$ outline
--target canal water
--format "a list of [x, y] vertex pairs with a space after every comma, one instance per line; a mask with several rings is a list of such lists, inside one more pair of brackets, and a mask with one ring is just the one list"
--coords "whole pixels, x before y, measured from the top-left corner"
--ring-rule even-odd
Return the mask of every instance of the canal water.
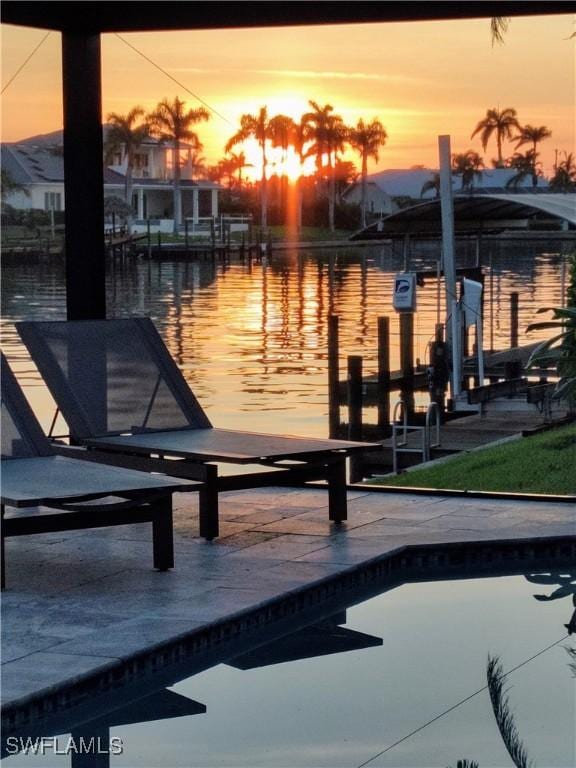
[[[108, 315], [114, 317], [145, 315], [153, 319], [178, 365], [215, 426], [325, 437], [328, 432], [327, 371], [327, 317], [330, 312], [340, 315], [341, 375], [344, 379], [347, 354], [364, 355], [365, 372], [376, 372], [378, 316], [387, 315], [391, 318], [391, 367], [399, 368], [398, 318], [392, 307], [393, 276], [407, 265], [404, 254], [387, 244], [373, 247], [281, 252], [265, 263], [221, 263], [210, 261], [151, 261], [141, 257], [109, 264], [107, 279]], [[482, 255], [485, 277], [485, 347], [500, 349], [510, 345], [510, 293], [520, 293], [520, 345], [544, 336], [524, 333], [528, 324], [538, 319], [538, 308], [561, 305], [566, 270], [560, 244], [538, 242], [485, 244]], [[15, 332], [14, 321], [65, 319], [64, 263], [60, 260], [4, 260], [2, 271], [2, 346], [43, 425], [48, 428], [54, 407]], [[436, 321], [444, 319], [443, 291], [432, 277], [418, 288], [414, 346], [416, 358], [426, 363]], [[412, 270], [436, 270], [436, 244], [411, 253], [408, 266]], [[474, 266], [476, 256], [471, 249], [458, 255], [458, 266]]]

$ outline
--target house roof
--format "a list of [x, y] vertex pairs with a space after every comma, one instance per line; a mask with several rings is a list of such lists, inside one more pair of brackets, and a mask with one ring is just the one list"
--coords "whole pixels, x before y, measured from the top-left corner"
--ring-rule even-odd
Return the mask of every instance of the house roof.
[[64, 170], [63, 157], [47, 147], [17, 144], [2, 144], [1, 150], [2, 166], [18, 184], [61, 182], [64, 180]]
[[475, 18], [502, 16], [561, 14], [568, 12], [566, 3], [549, 0], [545, 3], [526, 0], [490, 0], [463, 3], [393, 0], [382, 2], [365, 2], [358, 0], [350, 3], [320, 2], [254, 2], [242, 0], [225, 4], [225, 13], [214, 13], [214, 2], [143, 2], [138, 4], [136, 13], [133, 3], [76, 1], [70, 2], [25, 2], [13, 0], [5, 0], [2, 4], [3, 23], [66, 31], [90, 33], [190, 29], [204, 29], [362, 23]]

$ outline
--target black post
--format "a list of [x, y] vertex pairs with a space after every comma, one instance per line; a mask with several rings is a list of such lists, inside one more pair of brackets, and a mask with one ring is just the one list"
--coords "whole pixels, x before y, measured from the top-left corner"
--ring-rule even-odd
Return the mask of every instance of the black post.
[[65, 205], [65, 235], [67, 314], [68, 320], [87, 319], [102, 319], [106, 317], [103, 181], [103, 140], [102, 136], [100, 35], [64, 31], [62, 35], [64, 149]]
[[185, 219], [185, 254], [187, 258], [189, 254], [189, 224], [188, 219]]
[[410, 312], [403, 312], [399, 314], [400, 330], [400, 360], [402, 379], [401, 396], [405, 404], [409, 418], [414, 413], [414, 390], [413, 339], [413, 314]]
[[378, 317], [378, 394], [377, 398], [378, 406], [378, 427], [381, 433], [387, 435], [390, 427], [390, 322], [388, 317]]
[[518, 313], [519, 307], [519, 295], [516, 291], [510, 294], [510, 323], [511, 327], [510, 334], [510, 347], [518, 347], [518, 323], [519, 317]]
[[329, 411], [329, 437], [333, 439], [338, 438], [340, 425], [339, 368], [339, 317], [336, 315], [328, 315], [328, 389]]
[[[363, 403], [362, 356], [349, 356], [347, 369], [348, 373], [347, 381], [348, 397], [348, 440], [359, 441], [362, 439], [362, 407]], [[362, 474], [359, 459], [353, 455], [350, 459], [350, 483], [357, 482], [362, 479]]]
[[151, 235], [150, 224], [150, 220], [148, 217], [147, 222], [147, 245], [148, 259], [152, 259], [152, 250]]

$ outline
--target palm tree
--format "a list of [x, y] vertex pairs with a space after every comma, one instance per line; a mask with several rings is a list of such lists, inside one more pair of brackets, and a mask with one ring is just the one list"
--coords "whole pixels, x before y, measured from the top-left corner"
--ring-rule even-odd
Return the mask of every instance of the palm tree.
[[172, 102], [167, 99], [163, 99], [152, 113], [148, 115], [148, 124], [150, 132], [162, 141], [172, 143], [173, 151], [174, 226], [174, 233], [178, 233], [181, 223], [182, 213], [180, 179], [181, 175], [180, 160], [181, 142], [188, 142], [194, 150], [198, 151], [202, 149], [202, 145], [197, 135], [191, 127], [199, 122], [210, 119], [210, 113], [203, 107], [186, 110], [185, 103], [176, 97]]
[[351, 128], [349, 134], [348, 139], [352, 148], [357, 151], [362, 160], [361, 173], [361, 197], [362, 227], [366, 227], [366, 211], [367, 168], [368, 160], [372, 159], [377, 163], [379, 159], [379, 149], [385, 145], [388, 135], [381, 122], [377, 119], [373, 119], [370, 123], [366, 124], [361, 118], [355, 127]]
[[462, 190], [472, 190], [475, 177], [481, 177], [481, 171], [484, 166], [483, 160], [479, 154], [472, 150], [469, 150], [463, 153], [455, 154], [452, 157], [452, 173], [456, 175], [461, 175], [462, 179]]
[[5, 168], [0, 171], [1, 180], [0, 178], [0, 197], [3, 204], [8, 196], [21, 192], [27, 197], [31, 196], [28, 188], [22, 184], [14, 180], [10, 173]]
[[[516, 188], [528, 177], [532, 177], [534, 187], [537, 183], [537, 178], [540, 173], [538, 167], [537, 155], [534, 154], [534, 150], [530, 149], [524, 153], [516, 152], [509, 161], [508, 167], [515, 170], [516, 174], [509, 179], [506, 183], [507, 188]], [[534, 184], [534, 178], [536, 181]]]
[[471, 139], [480, 132], [481, 143], [485, 152], [488, 142], [494, 133], [496, 137], [498, 157], [496, 167], [504, 167], [504, 162], [502, 152], [502, 143], [503, 139], [512, 140], [512, 130], [520, 130], [520, 126], [518, 120], [516, 110], [512, 108], [506, 108], [500, 111], [496, 108], [492, 108], [487, 110], [485, 118], [479, 122], [471, 135]]
[[238, 186], [238, 190], [241, 191], [242, 187], [242, 173], [243, 169], [248, 167], [252, 167], [254, 164], [247, 162], [246, 157], [244, 152], [235, 153], [231, 152], [230, 155], [230, 159], [232, 163], [234, 168], [234, 172], [238, 172], [238, 177], [237, 182]]
[[326, 156], [329, 179], [329, 228], [334, 232], [335, 182], [334, 168], [337, 153], [343, 150], [347, 137], [348, 131], [341, 117], [334, 114], [332, 105], [327, 104], [322, 107], [311, 99], [308, 104], [312, 107], [312, 111], [303, 115], [303, 120], [307, 126], [308, 137], [313, 143], [310, 149], [310, 154], [316, 154], [316, 166], [318, 177], [322, 178], [323, 160]]
[[261, 212], [261, 227], [267, 227], [267, 177], [266, 173], [268, 161], [266, 152], [267, 146], [267, 142], [271, 137], [270, 121], [268, 117], [267, 107], [261, 107], [257, 115], [243, 114], [240, 119], [240, 128], [228, 141], [225, 147], [225, 151], [228, 152], [239, 143], [243, 142], [250, 138], [255, 138], [260, 147], [262, 155], [262, 174], [260, 188]]
[[135, 106], [126, 115], [112, 112], [107, 115], [108, 129], [106, 139], [106, 154], [108, 159], [117, 152], [121, 152], [126, 162], [125, 183], [125, 203], [132, 208], [133, 171], [136, 151], [149, 135], [148, 127], [145, 122], [141, 122], [146, 112], [141, 106]]
[[433, 190], [435, 199], [440, 197], [440, 175], [438, 172], [434, 172], [431, 178], [424, 182], [421, 189], [420, 195], [421, 199], [428, 191]]
[[534, 161], [534, 165], [532, 175], [532, 181], [533, 187], [537, 187], [537, 178], [538, 174], [536, 169], [537, 145], [545, 139], [550, 137], [553, 133], [545, 126], [534, 127], [536, 126], [527, 125], [520, 128], [519, 135], [515, 137], [517, 150], [521, 146], [528, 144], [532, 144], [532, 157]]
[[576, 189], [576, 164], [573, 153], [565, 153], [565, 159], [556, 165], [554, 174], [550, 181], [550, 189], [555, 192], [568, 192]]
[[280, 208], [283, 209], [283, 200], [287, 179], [285, 171], [285, 166], [288, 150], [293, 143], [293, 139], [296, 126], [294, 121], [291, 117], [280, 114], [270, 118], [270, 135], [272, 147], [282, 149], [282, 162], [283, 172], [280, 181]]

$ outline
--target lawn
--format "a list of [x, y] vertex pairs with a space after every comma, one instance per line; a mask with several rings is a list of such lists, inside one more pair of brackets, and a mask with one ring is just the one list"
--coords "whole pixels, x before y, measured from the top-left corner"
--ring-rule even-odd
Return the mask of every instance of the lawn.
[[389, 486], [402, 486], [467, 490], [576, 495], [576, 425], [571, 425], [548, 431], [490, 448], [473, 452], [427, 468], [417, 469], [400, 475], [370, 480], [371, 483]]

